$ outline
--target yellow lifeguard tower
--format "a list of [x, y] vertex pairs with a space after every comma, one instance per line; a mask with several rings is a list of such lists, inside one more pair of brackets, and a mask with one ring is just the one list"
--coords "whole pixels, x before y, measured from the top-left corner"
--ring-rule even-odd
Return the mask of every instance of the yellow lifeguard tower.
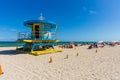
[[62, 50], [58, 50], [54, 49], [54, 43], [58, 42], [60, 40], [57, 40], [57, 29], [58, 27], [56, 23], [49, 21], [43, 20], [42, 17], [43, 17], [41, 14], [40, 18], [42, 19], [38, 20], [29, 20], [24, 22], [24, 25], [30, 28], [31, 28], [31, 32], [20, 32], [18, 33], [18, 37], [17, 42], [23, 42], [26, 44], [21, 48], [16, 47], [18, 48], [16, 49], [17, 51], [28, 52], [31, 54], [37, 55], [49, 53], [60, 52], [62, 52]]

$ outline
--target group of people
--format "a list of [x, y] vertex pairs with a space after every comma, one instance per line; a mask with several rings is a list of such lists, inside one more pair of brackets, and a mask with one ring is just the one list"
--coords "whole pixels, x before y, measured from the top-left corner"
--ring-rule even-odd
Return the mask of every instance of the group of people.
[[73, 48], [79, 45], [75, 43], [70, 43], [68, 44], [64, 45], [66, 44], [62, 45], [57, 46], [60, 48]]
[[[88, 44], [82, 44], [79, 46], [85, 45], [89, 45], [88, 49], [97, 48], [99, 47], [102, 48], [107, 45], [110, 46], [120, 45], [120, 42], [116, 42], [116, 43], [111, 42], [107, 43], [109, 42], [104, 42], [100, 43], [94, 42], [96, 43]], [[73, 48], [79, 45], [76, 43], [68, 43], [70, 44], [65, 44], [57, 46], [60, 48]]]
[[89, 44], [91, 45], [87, 48], [89, 49], [94, 48], [98, 48], [98, 44], [96, 43], [92, 44]]
[[91, 45], [87, 48], [89, 49], [101, 47], [102, 48], [106, 45], [113, 47], [116, 45], [120, 45], [120, 42], [105, 42], [107, 43], [104, 42], [102, 43], [97, 43], [89, 44]]

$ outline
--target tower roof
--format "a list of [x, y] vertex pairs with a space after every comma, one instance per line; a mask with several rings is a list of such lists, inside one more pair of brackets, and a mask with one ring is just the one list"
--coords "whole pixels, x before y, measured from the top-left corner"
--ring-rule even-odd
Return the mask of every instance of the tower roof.
[[56, 28], [56, 23], [50, 21], [40, 20], [28, 20], [24, 22], [24, 25], [28, 27], [32, 27], [34, 24], [38, 24], [51, 27], [52, 28]]

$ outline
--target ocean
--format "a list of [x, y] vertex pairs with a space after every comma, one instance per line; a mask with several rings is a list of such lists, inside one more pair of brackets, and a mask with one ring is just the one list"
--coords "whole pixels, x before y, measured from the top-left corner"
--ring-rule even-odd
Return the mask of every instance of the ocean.
[[[0, 41], [0, 47], [15, 47], [24, 45], [26, 43], [21, 42], [9, 41]], [[84, 41], [86, 42], [82, 41], [80, 42], [78, 41], [72, 41], [78, 44], [91, 44], [96, 42], [88, 42]], [[68, 44], [71, 42], [69, 41], [60, 41], [62, 42], [55, 43], [55, 45], [59, 45]]]

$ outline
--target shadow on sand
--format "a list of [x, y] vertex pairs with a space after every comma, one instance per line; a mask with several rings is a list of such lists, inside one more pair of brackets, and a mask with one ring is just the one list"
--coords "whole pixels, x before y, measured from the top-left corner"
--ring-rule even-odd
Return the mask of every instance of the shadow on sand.
[[0, 55], [15, 55], [22, 54], [26, 54], [22, 52], [18, 52], [15, 50], [2, 50], [4, 51], [0, 51]]

